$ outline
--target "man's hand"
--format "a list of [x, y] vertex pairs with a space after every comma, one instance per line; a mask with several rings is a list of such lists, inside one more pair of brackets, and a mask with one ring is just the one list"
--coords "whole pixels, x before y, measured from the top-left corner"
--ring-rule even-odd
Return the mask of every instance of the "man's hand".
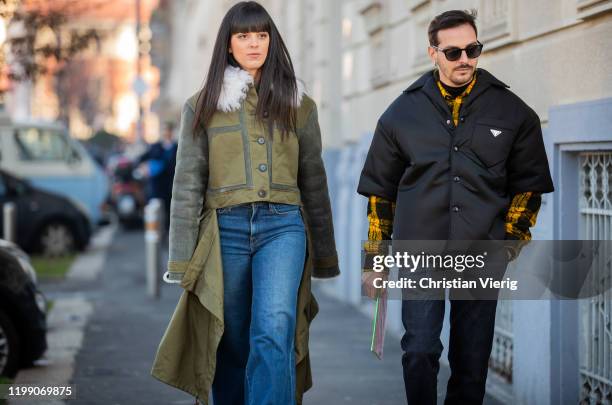
[[375, 283], [380, 286], [382, 282], [388, 280], [388, 271], [377, 272], [375, 271], [363, 271], [362, 274], [362, 293], [368, 297], [374, 299], [378, 296], [380, 296], [385, 289], [381, 287], [377, 289], [374, 285], [375, 280], [381, 279]]

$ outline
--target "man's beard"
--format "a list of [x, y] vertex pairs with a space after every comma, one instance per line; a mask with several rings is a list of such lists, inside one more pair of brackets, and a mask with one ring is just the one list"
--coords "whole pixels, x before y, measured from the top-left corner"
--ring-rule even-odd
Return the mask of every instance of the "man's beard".
[[[472, 66], [468, 65], [463, 65], [453, 69], [453, 74], [455, 71], [459, 71], [461, 69], [469, 69], [469, 72], [473, 73], [474, 69]], [[466, 80], [462, 82], [456, 82], [456, 81], [451, 79], [454, 83], [461, 86], [462, 85], [464, 85], [470, 81], [471, 81], [472, 75], [470, 75], [470, 77]], [[452, 74], [451, 77], [452, 79]]]

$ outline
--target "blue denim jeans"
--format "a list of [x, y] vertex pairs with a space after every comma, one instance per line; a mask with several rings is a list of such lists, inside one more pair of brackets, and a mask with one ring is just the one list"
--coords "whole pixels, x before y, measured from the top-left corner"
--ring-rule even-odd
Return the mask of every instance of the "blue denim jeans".
[[213, 383], [213, 397], [215, 405], [288, 405], [295, 404], [295, 363], [294, 344], [297, 298], [305, 260], [306, 244], [305, 227], [299, 206], [264, 202], [258, 202], [217, 209], [220, 235], [224, 283], [224, 332], [218, 348], [216, 373]]

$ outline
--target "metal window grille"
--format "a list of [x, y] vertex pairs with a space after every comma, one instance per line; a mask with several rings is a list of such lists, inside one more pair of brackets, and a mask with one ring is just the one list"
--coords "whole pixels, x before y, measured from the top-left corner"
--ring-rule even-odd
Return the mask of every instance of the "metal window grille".
[[[581, 404], [612, 404], [612, 328], [611, 324], [612, 308], [612, 293], [608, 292], [580, 301], [580, 362]], [[580, 158], [580, 192], [581, 238], [589, 240], [612, 240], [612, 151], [581, 153]], [[592, 282], [610, 285], [610, 256], [611, 252], [603, 252], [597, 256], [601, 262], [597, 264], [598, 273], [593, 277]]]

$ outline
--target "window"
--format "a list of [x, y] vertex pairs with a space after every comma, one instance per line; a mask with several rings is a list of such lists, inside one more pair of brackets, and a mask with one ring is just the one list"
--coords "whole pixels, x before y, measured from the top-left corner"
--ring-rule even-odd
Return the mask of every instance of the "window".
[[14, 135], [18, 150], [20, 159], [30, 161], [58, 161], [74, 159], [77, 155], [74, 151], [63, 135], [55, 130], [32, 128], [20, 128], [15, 130]]
[[369, 35], [372, 35], [384, 28], [386, 21], [385, 9], [384, 4], [380, 1], [373, 1], [360, 11], [364, 19], [366, 31], [367, 31]]
[[387, 31], [388, 15], [388, 9], [387, 0], [371, 1], [366, 7], [361, 10], [361, 15], [363, 16], [366, 29], [369, 36], [371, 57], [370, 82], [374, 88], [385, 85], [389, 80], [389, 43]]
[[480, 18], [479, 37], [485, 44], [485, 50], [490, 50], [513, 42], [517, 39], [516, 18], [516, 3], [509, 0], [481, 0], [480, 7]]

